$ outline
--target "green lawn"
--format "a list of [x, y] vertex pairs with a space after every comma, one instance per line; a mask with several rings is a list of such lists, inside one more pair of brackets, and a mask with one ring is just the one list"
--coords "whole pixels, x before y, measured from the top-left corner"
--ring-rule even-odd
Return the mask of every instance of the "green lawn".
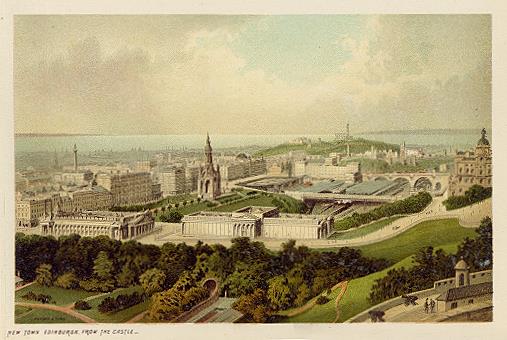
[[363, 246], [356, 248], [361, 250], [364, 256], [378, 258], [383, 258], [393, 262], [397, 262], [413, 254], [418, 250], [424, 247], [431, 246], [438, 248], [444, 246], [448, 249], [453, 249], [466, 237], [475, 238], [477, 234], [473, 228], [465, 228], [459, 225], [458, 219], [446, 219], [444, 220], [434, 220], [420, 223], [399, 235], [390, 239], [380, 242]]
[[[367, 299], [372, 285], [375, 280], [386, 275], [387, 271], [394, 268], [399, 268], [403, 266], [408, 269], [412, 264], [411, 256], [382, 271], [381, 271], [359, 278], [351, 280], [344, 295], [340, 301], [340, 321], [356, 314], [370, 307]], [[299, 315], [285, 319], [284, 322], [295, 323], [306, 323], [310, 322], [319, 323], [328, 323], [333, 322], [336, 316], [335, 301], [336, 297], [339, 293], [341, 289], [336, 289], [330, 296], [330, 301], [322, 305], [316, 305], [311, 309]]]
[[37, 303], [36, 301], [28, 300], [22, 298], [22, 296], [31, 291], [37, 294], [43, 294], [50, 295], [53, 299], [56, 305], [63, 306], [69, 305], [80, 299], [90, 296], [98, 294], [94, 292], [87, 292], [83, 290], [79, 289], [64, 289], [56, 286], [50, 287], [45, 287], [36, 283], [32, 285], [15, 292], [15, 301], [22, 302]]
[[34, 309], [29, 313], [25, 314], [15, 319], [15, 323], [24, 324], [36, 324], [59, 323], [82, 323], [82, 321], [71, 316], [67, 314], [56, 311], [49, 310], [45, 309]]
[[385, 276], [389, 270], [404, 267], [407, 269], [413, 266], [412, 260], [412, 256], [410, 256], [379, 272], [373, 273], [369, 275], [349, 281], [346, 293], [345, 293], [339, 303], [340, 313], [339, 322], [342, 322], [359, 313], [371, 307], [372, 305], [368, 299], [372, 287], [375, 281]]
[[261, 195], [261, 196], [256, 197], [242, 201], [232, 203], [219, 206], [213, 209], [214, 211], [231, 212], [239, 209], [245, 207], [254, 205], [255, 206], [274, 206], [272, 203], [273, 198], [268, 196]]
[[106, 323], [119, 323], [124, 322], [130, 319], [136, 315], [146, 310], [149, 306], [150, 302], [149, 300], [126, 309], [119, 311], [115, 313], [103, 313], [99, 312], [97, 308], [100, 303], [107, 297], [115, 297], [121, 294], [130, 294], [136, 291], [142, 294], [142, 288], [139, 286], [132, 286], [134, 287], [123, 288], [117, 289], [109, 294], [107, 295], [101, 296], [88, 301], [88, 302], [92, 308], [88, 310], [78, 310], [78, 312], [96, 320], [96, 321]]
[[363, 227], [355, 228], [347, 232], [341, 233], [336, 233], [332, 235], [331, 239], [350, 239], [363, 236], [365, 235], [381, 229], [387, 225], [402, 217], [397, 215], [397, 217], [393, 217], [385, 219], [380, 221], [374, 222]]
[[[413, 227], [407, 231], [393, 238], [370, 245], [359, 247], [365, 256], [379, 258], [384, 258], [396, 262], [392, 266], [381, 271], [349, 281], [347, 290], [340, 302], [340, 317], [338, 321], [342, 322], [372, 306], [368, 299], [371, 288], [375, 280], [385, 276], [389, 270], [402, 267], [409, 268], [413, 266], [412, 256], [419, 249], [430, 245], [437, 249], [442, 249], [448, 253], [454, 253], [461, 242], [467, 236], [471, 238], [476, 237], [475, 229], [461, 227], [456, 219], [446, 219], [423, 222]], [[283, 322], [332, 322], [336, 316], [333, 299], [325, 305], [317, 305], [305, 313], [289, 318]], [[330, 295], [335, 298], [339, 290]]]
[[15, 306], [15, 317], [17, 317], [28, 312], [32, 310], [31, 308], [22, 306]]

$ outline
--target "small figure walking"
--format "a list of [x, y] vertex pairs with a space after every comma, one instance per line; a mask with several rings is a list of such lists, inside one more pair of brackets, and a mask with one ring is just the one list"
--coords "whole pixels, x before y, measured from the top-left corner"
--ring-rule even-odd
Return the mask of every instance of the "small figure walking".
[[435, 302], [432, 298], [430, 301], [430, 305], [431, 313], [434, 313], [435, 311], [435, 307], [436, 303]]
[[428, 298], [427, 297], [424, 304], [424, 308], [426, 315], [429, 311], [429, 307]]

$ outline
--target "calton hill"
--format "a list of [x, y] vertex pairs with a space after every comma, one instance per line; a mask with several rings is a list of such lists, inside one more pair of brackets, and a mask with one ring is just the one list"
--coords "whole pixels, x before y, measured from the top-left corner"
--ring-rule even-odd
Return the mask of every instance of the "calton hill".
[[[54, 322], [129, 322], [172, 322], [210, 296], [210, 291], [202, 284], [210, 278], [219, 282], [219, 295], [236, 298], [233, 307], [244, 315], [239, 322], [340, 322], [380, 302], [399, 295], [430, 287], [434, 280], [452, 276], [453, 268], [459, 258], [464, 258], [474, 271], [492, 268], [492, 224], [490, 218], [485, 218], [478, 229], [462, 228], [455, 219], [425, 222], [398, 236], [369, 246], [353, 248], [344, 247], [336, 250], [310, 249], [290, 240], [284, 243], [280, 251], [269, 251], [263, 243], [244, 238], [233, 239], [230, 247], [199, 243], [194, 246], [168, 243], [161, 246], [142, 244], [136, 241], [120, 242], [103, 236], [93, 238], [74, 235], [56, 238], [16, 233], [16, 269], [23, 280], [32, 283], [16, 291], [16, 323], [34, 323], [45, 315], [55, 316]], [[341, 287], [348, 283], [348, 291], [340, 301], [341, 315], [337, 318], [334, 306]], [[41, 305], [53, 305], [57, 310], [40, 309]]]

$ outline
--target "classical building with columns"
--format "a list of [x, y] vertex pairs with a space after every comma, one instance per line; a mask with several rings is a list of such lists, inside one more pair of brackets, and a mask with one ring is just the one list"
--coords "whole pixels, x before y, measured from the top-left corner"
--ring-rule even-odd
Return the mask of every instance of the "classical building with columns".
[[234, 212], [217, 212], [203, 211], [183, 216], [181, 231], [183, 235], [215, 237], [229, 237], [272, 238], [295, 239], [324, 239], [330, 234], [334, 218], [322, 215], [281, 214], [276, 207], [266, 207], [250, 206], [238, 210]]
[[217, 163], [216, 169], [213, 163], [213, 158], [212, 151], [209, 134], [208, 133], [207, 137], [205, 149], [205, 155], [206, 159], [204, 167], [200, 167], [198, 177], [198, 196], [203, 199], [208, 200], [213, 200], [221, 195], [221, 181], [220, 168]]
[[492, 187], [492, 156], [490, 143], [486, 137], [486, 130], [482, 129], [482, 135], [477, 144], [475, 150], [471, 150], [463, 152], [457, 152], [454, 163], [454, 171], [450, 179], [449, 187], [450, 195], [455, 196], [462, 195], [473, 185], [479, 185], [483, 187]]
[[81, 212], [64, 213], [60, 212], [55, 214], [41, 223], [42, 231], [42, 235], [48, 235], [56, 237], [66, 235], [77, 234], [83, 237], [92, 237], [104, 235], [116, 240], [129, 240], [151, 233], [154, 229], [154, 219], [153, 215], [150, 211], [140, 212], [121, 212], [99, 211], [85, 211]]

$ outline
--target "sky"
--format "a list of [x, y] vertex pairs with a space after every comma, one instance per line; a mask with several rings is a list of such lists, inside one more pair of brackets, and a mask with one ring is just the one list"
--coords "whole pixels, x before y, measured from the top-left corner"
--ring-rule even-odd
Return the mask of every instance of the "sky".
[[321, 15], [265, 16], [229, 15], [103, 16], [89, 15], [23, 16], [14, 17], [14, 96], [15, 132], [20, 133], [149, 134], [272, 134], [330, 134], [343, 131], [348, 121], [353, 132], [414, 129], [474, 129], [491, 126], [491, 19], [489, 15]]

